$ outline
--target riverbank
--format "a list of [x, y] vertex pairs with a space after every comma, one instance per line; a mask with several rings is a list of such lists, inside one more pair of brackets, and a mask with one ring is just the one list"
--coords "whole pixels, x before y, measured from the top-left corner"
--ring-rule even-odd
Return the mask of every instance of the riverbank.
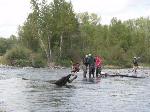
[[[116, 66], [115, 65], [105, 65], [102, 67], [102, 69], [126, 69], [126, 67]], [[26, 67], [20, 67], [19, 66], [17, 67], [17, 66], [10, 66], [5, 64], [0, 64], [0, 66], [1, 68], [34, 68], [34, 67], [26, 66]], [[48, 66], [48, 67], [40, 67], [40, 68], [49, 68], [49, 69], [66, 69], [66, 68], [70, 68], [70, 67], [58, 66], [58, 65], [56, 66], [56, 65], [53, 65], [53, 66]], [[141, 66], [139, 66], [139, 69], [143, 69], [144, 68], [144, 69], [150, 69], [150, 66], [143, 64]], [[132, 68], [132, 67], [129, 67], [129, 68]], [[82, 67], [79, 67], [82, 68]], [[81, 66], [82, 66], [82, 65]]]

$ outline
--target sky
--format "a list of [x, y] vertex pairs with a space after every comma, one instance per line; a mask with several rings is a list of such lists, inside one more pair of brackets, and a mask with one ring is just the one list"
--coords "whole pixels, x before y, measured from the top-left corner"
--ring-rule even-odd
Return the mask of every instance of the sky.
[[[146, 17], [150, 16], [150, 0], [71, 0], [72, 3], [73, 4], [73, 8], [76, 13], [87, 12], [91, 13], [95, 13], [101, 17], [101, 23], [104, 24], [109, 24], [111, 19], [114, 17], [118, 17], [117, 18], [122, 20], [122, 21], [130, 19], [135, 19], [142, 16], [142, 17]], [[0, 37], [6, 37], [6, 38], [13, 34], [13, 35], [17, 35], [18, 26], [23, 24], [26, 19], [28, 15], [31, 11], [30, 6], [31, 8], [30, 1], [31, 0], [0, 0]], [[50, 1], [52, 0], [47, 0]], [[69, 1], [70, 1], [70, 0], [66, 0]]]

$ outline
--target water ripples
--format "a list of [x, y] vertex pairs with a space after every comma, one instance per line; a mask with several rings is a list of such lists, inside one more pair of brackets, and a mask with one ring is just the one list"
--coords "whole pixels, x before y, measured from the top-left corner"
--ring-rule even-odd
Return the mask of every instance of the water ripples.
[[[82, 79], [82, 72], [78, 73], [78, 78], [72, 83], [67, 86], [61, 87], [52, 84], [53, 81], [65, 75], [69, 74], [70, 69], [60, 69], [54, 70], [43, 68], [38, 69], [30, 68], [18, 68], [8, 67], [2, 68], [1, 66], [0, 71], [0, 111], [5, 112], [67, 112], [78, 112], [76, 111], [86, 112], [134, 112], [132, 111], [139, 112], [149, 112], [150, 102], [150, 91], [149, 87], [150, 83], [149, 72], [150, 74], [150, 69], [143, 69], [139, 71], [138, 75], [144, 75], [149, 77], [141, 79], [127, 78], [115, 77], [98, 79], [93, 82], [95, 83], [84, 81]], [[117, 70], [105, 69], [104, 71], [108, 73], [113, 74], [117, 72], [124, 74], [131, 74], [130, 69], [121, 69]]]

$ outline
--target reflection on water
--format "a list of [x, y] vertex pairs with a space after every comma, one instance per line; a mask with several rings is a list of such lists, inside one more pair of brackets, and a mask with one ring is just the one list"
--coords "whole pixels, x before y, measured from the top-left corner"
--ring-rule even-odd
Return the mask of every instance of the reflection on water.
[[[150, 112], [150, 88], [149, 90], [150, 82], [149, 76], [143, 79], [125, 78], [118, 77], [104, 78], [100, 79], [100, 78], [96, 79], [92, 82], [82, 80], [82, 72], [78, 73], [78, 78], [74, 82], [63, 87], [59, 87], [50, 83], [53, 81], [69, 73], [69, 69], [55, 70], [46, 69], [20, 68], [0, 68], [0, 112], [67, 112], [74, 112], [78, 111], [85, 112], [131, 112], [135, 111], [136, 112]], [[148, 76], [150, 75], [150, 69], [141, 69], [137, 75], [141, 75]], [[119, 73], [132, 75], [131, 74], [130, 70], [124, 69], [120, 69]], [[106, 70], [103, 70], [111, 74], [119, 71], [117, 70], [104, 69]], [[28, 79], [30, 80], [23, 80]]]

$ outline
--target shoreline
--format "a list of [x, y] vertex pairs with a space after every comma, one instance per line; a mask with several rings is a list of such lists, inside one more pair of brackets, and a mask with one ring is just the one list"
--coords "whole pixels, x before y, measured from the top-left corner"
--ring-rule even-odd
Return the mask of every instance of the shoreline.
[[[112, 65], [106, 65], [101, 67], [103, 68], [101, 69], [130, 69], [133, 67], [123, 67]], [[0, 64], [0, 68], [34, 68], [36, 67], [27, 66], [23, 67], [15, 66], [3, 65], [5, 64]], [[42, 68], [55, 69], [64, 69], [69, 68], [71, 67], [57, 66], [49, 66], [47, 67], [40, 67], [38, 68]], [[150, 69], [150, 66], [139, 66], [139, 69]]]

